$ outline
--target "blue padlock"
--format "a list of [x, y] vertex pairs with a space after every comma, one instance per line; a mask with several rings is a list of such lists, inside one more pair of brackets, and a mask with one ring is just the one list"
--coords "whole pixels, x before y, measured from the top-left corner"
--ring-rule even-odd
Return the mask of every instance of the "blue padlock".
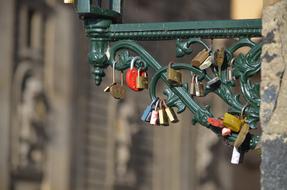
[[157, 98], [153, 100], [150, 105], [147, 106], [141, 117], [141, 120], [147, 122], [151, 121], [150, 120], [152, 111], [155, 104], [158, 100], [158, 98]]

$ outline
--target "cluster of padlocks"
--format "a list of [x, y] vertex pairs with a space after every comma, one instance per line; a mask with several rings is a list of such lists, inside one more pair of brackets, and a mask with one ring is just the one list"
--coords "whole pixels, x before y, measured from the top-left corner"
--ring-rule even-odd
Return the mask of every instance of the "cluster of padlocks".
[[[199, 80], [199, 76], [191, 72], [190, 95], [199, 97], [206, 96], [205, 92], [206, 88], [212, 89], [213, 91], [219, 88], [222, 82], [221, 79], [221, 68], [226, 62], [226, 80], [230, 81], [235, 80], [233, 73], [233, 66], [234, 58], [227, 62], [225, 54], [226, 54], [225, 49], [221, 48], [214, 51], [211, 49], [202, 49], [191, 61], [192, 66], [197, 68], [206, 73], [209, 67], [215, 76], [205, 84]], [[249, 130], [249, 126], [246, 122], [244, 116], [244, 112], [247, 106], [246, 105], [242, 111], [241, 116], [232, 115], [231, 113], [225, 113], [222, 118], [208, 118], [208, 123], [213, 127], [220, 128], [223, 137], [227, 137], [234, 133], [238, 134], [237, 138], [235, 142], [232, 156], [231, 163], [237, 164], [241, 161], [240, 156], [244, 151], [241, 151], [240, 147], [245, 140]], [[116, 82], [115, 75], [115, 67], [116, 63], [113, 64], [112, 76], [113, 80], [111, 85], [107, 86], [104, 91], [110, 93], [115, 99], [124, 99], [126, 92], [124, 85], [124, 80], [127, 86], [127, 87], [134, 91], [140, 91], [148, 88], [148, 73], [142, 69], [144, 68], [134, 66], [136, 61], [141, 61], [139, 57], [133, 57], [130, 63], [130, 67], [124, 74], [121, 70], [120, 77], [120, 82]], [[170, 122], [173, 123], [179, 122], [176, 114], [172, 107], [167, 106], [166, 100], [159, 98], [155, 98], [146, 108], [141, 116], [141, 120], [152, 125], [168, 126]], [[182, 86], [182, 74], [180, 71], [173, 68], [173, 62], [169, 62], [166, 73], [169, 86]]]
[[150, 105], [147, 106], [143, 113], [141, 117], [141, 120], [149, 123], [152, 125], [157, 125], [168, 126], [169, 124], [169, 122], [174, 123], [178, 122], [178, 119], [176, 114], [172, 107], [167, 106], [166, 101], [163, 99], [157, 98], [153, 100]]
[[225, 113], [223, 117], [221, 118], [208, 118], [208, 122], [211, 126], [222, 129], [221, 130], [223, 138], [229, 136], [233, 133], [238, 133], [237, 137], [233, 145], [233, 151], [231, 161], [232, 164], [239, 164], [242, 160], [243, 157], [240, 155], [244, 153], [244, 152], [241, 147], [247, 137], [250, 128], [248, 124], [246, 123], [246, 119], [244, 116], [245, 109], [249, 106], [247, 105], [243, 107], [243, 108], [240, 116], [233, 115], [229, 113]]
[[[141, 68], [137, 69], [134, 65], [135, 61], [139, 59], [139, 57], [134, 57], [131, 62], [130, 67], [126, 72], [125, 74], [125, 78], [126, 84], [131, 90], [136, 91], [140, 91], [148, 88], [148, 76], [146, 71], [141, 70]], [[113, 63], [112, 74], [112, 83], [105, 88], [104, 91], [110, 93], [112, 97], [113, 97], [117, 99], [124, 99], [126, 95], [126, 90], [124, 86], [124, 75], [122, 71], [121, 70], [120, 77], [120, 82], [116, 82], [115, 71], [115, 64], [117, 63]]]

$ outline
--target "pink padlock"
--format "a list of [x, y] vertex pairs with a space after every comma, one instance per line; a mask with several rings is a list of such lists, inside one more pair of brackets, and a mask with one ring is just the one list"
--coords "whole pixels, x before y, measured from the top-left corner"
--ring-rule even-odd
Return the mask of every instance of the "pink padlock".
[[231, 135], [231, 131], [232, 133], [231, 129], [227, 128], [223, 128], [222, 131], [222, 136], [225, 136], [223, 137]]
[[159, 105], [160, 100], [159, 99], [156, 103], [154, 110], [152, 112], [150, 122], [151, 125], [156, 125], [158, 121], [159, 115], [158, 107]]

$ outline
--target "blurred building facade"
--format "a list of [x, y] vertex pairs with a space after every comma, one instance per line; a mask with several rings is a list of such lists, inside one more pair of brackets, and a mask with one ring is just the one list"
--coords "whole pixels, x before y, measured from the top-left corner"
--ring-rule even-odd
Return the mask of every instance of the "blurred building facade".
[[[154, 128], [148, 127], [138, 119], [149, 100], [146, 93], [129, 93], [127, 99], [121, 102], [115, 101], [102, 90], [110, 82], [111, 71], [106, 71], [107, 75], [101, 87], [96, 87], [91, 78], [87, 59], [88, 45], [81, 22], [71, 7], [64, 5], [62, 1], [52, 0], [0, 0], [0, 56], [1, 60], [0, 71], [0, 103], [1, 107], [0, 116], [0, 190], [186, 190], [193, 189], [216, 190], [259, 189], [259, 160], [253, 155], [247, 156], [246, 161], [243, 165], [236, 167], [229, 164], [231, 150], [210, 131], [191, 124], [191, 114], [187, 111], [180, 115], [180, 123], [168, 128]], [[219, 2], [214, 0], [148, 1], [125, 1], [124, 22], [168, 21], [216, 19], [230, 19], [233, 2], [225, 0]], [[142, 43], [162, 64], [167, 63], [174, 58], [174, 42], [146, 42]], [[211, 105], [219, 115], [227, 109], [215, 96], [205, 100], [201, 103]], [[215, 41], [215, 46], [223, 46], [225, 41]]]

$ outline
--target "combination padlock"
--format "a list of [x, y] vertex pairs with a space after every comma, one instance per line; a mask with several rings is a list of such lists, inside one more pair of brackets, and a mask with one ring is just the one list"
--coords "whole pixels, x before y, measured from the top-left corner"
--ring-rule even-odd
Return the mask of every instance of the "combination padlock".
[[145, 73], [144, 71], [141, 75], [141, 70], [139, 67], [138, 71], [138, 75], [136, 81], [136, 88], [141, 90], [143, 89], [147, 89], [148, 87], [148, 79], [146, 71]]
[[193, 58], [191, 62], [192, 66], [197, 67], [199, 67], [209, 56], [209, 51], [205, 49], [202, 50]]
[[167, 75], [169, 83], [174, 86], [178, 86], [181, 85], [182, 81], [182, 76], [181, 72], [174, 69], [172, 67], [173, 62], [170, 62], [168, 66], [167, 73], [168, 77]]
[[135, 91], [140, 91], [144, 89], [145, 88], [137, 88], [137, 80], [138, 76], [147, 76], [147, 73], [144, 71], [142, 71], [138, 72], [138, 71], [135, 66], [134, 67], [136, 61], [141, 59], [139, 58], [141, 57], [135, 56], [137, 57], [134, 57], [131, 61], [130, 67], [126, 72], [125, 78], [127, 86], [132, 90]]
[[153, 99], [151, 103], [146, 107], [141, 117], [141, 120], [146, 122], [150, 122], [151, 116], [152, 111], [154, 106], [158, 100], [158, 98], [154, 98], [156, 99]]

